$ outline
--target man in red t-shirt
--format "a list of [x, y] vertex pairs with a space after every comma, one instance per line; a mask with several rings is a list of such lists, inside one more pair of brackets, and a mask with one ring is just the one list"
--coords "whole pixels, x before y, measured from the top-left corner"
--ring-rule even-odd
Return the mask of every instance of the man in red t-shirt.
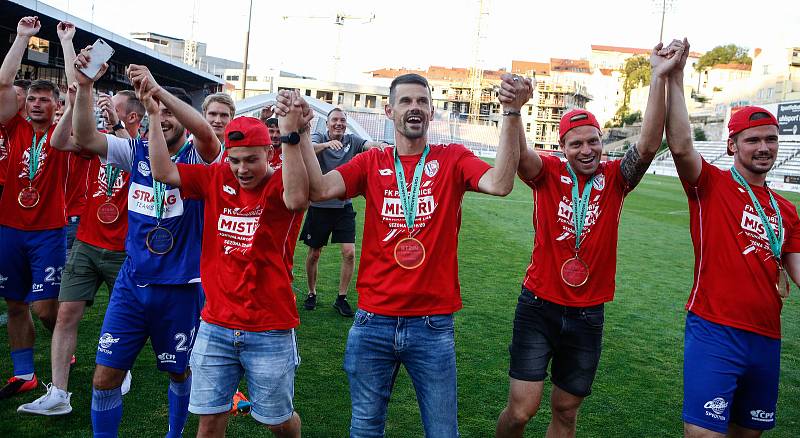
[[49, 145], [54, 129], [53, 118], [58, 102], [58, 89], [52, 82], [39, 80], [32, 83], [28, 90], [26, 103], [29, 121], [19, 115], [12, 83], [31, 37], [37, 34], [41, 27], [38, 17], [24, 17], [19, 21], [16, 37], [0, 68], [0, 123], [4, 124], [9, 136], [9, 150], [7, 179], [0, 202], [0, 264], [0, 294], [6, 301], [8, 308], [8, 331], [14, 374], [0, 391], [0, 399], [37, 387], [33, 359], [34, 329], [29, 308], [31, 308], [49, 330], [54, 329], [58, 304], [56, 299], [65, 259], [65, 213], [64, 182], [66, 178], [68, 154], [54, 149]]
[[[348, 339], [343, 366], [349, 378], [352, 405], [351, 436], [382, 436], [393, 382], [400, 365], [404, 365], [414, 383], [426, 436], [457, 436], [457, 395], [453, 313], [462, 307], [457, 268], [457, 243], [461, 219], [461, 201], [467, 189], [504, 197], [512, 190], [519, 152], [520, 108], [532, 95], [532, 82], [516, 76], [504, 74], [499, 96], [505, 115], [494, 169], [460, 144], [430, 145], [427, 141], [427, 131], [434, 114], [429, 85], [425, 77], [409, 73], [393, 79], [385, 112], [395, 125], [395, 147], [376, 148], [357, 155], [351, 161], [323, 175], [313, 149], [303, 145], [303, 160], [309, 172], [311, 201], [342, 199], [363, 195], [366, 200], [364, 235], [357, 282], [358, 308]], [[285, 113], [290, 104], [284, 91], [278, 98], [277, 115]], [[293, 170], [295, 164], [285, 160], [283, 170]]]
[[789, 292], [788, 274], [796, 284], [800, 278], [800, 223], [795, 206], [767, 187], [767, 176], [778, 156], [778, 120], [765, 109], [753, 106], [734, 108], [728, 126], [727, 152], [734, 157], [733, 167], [725, 171], [707, 162], [693, 147], [691, 130], [683, 93], [683, 67], [687, 59], [685, 54], [669, 78], [669, 111], [667, 115], [667, 140], [680, 178], [689, 200], [690, 229], [695, 255], [694, 283], [686, 305], [687, 313], [684, 341], [684, 393], [683, 416], [685, 437], [760, 436], [763, 431], [775, 428], [780, 368], [781, 330], [780, 316], [783, 303]]
[[[8, 165], [9, 138], [4, 126], [0, 123], [0, 196], [2, 195], [3, 187], [5, 184]], [[23, 118], [27, 117], [26, 98], [27, 94], [27, 90], [30, 85], [30, 81], [22, 79], [13, 81], [13, 87], [17, 97], [17, 102], [18, 114]], [[0, 212], [0, 216], [4, 213]]]
[[521, 437], [528, 422], [538, 411], [550, 361], [553, 386], [551, 398], [552, 418], [547, 431], [555, 436], [574, 436], [578, 410], [584, 398], [589, 395], [600, 358], [604, 317], [604, 303], [613, 300], [615, 288], [616, 248], [620, 214], [625, 196], [639, 183], [661, 144], [666, 110], [665, 95], [667, 76], [682, 54], [682, 47], [675, 47], [661, 55], [661, 43], [653, 49], [650, 59], [652, 70], [648, 101], [639, 142], [628, 149], [622, 160], [601, 162], [602, 146], [600, 127], [594, 115], [579, 108], [563, 115], [559, 125], [559, 142], [566, 159], [542, 155], [522, 145], [518, 175], [533, 191], [535, 240], [530, 264], [527, 270], [516, 309], [510, 353], [510, 384], [508, 404], [499, 417], [496, 432], [497, 437]]
[[[206, 301], [191, 357], [193, 380], [188, 411], [200, 415], [198, 436], [224, 436], [231, 404], [243, 369], [252, 403], [251, 415], [279, 437], [300, 437], [300, 420], [292, 404], [295, 370], [299, 362], [294, 330], [299, 320], [287, 261], [292, 259], [302, 216], [308, 200], [308, 179], [297, 142], [310, 147], [309, 133], [282, 139], [286, 163], [295, 164], [288, 169], [276, 170], [268, 165], [273, 151], [266, 126], [254, 117], [238, 117], [227, 125], [225, 139], [228, 162], [208, 166], [202, 165], [174, 164], [171, 160], [161, 131], [150, 131], [150, 158], [153, 178], [174, 187], [180, 187], [183, 196], [204, 201], [204, 228], [200, 267]], [[279, 120], [284, 131], [300, 132], [310, 121], [312, 114], [296, 92], [294, 98], [299, 104]], [[151, 123], [158, 123], [157, 104], [145, 91], [141, 97], [151, 115]]]

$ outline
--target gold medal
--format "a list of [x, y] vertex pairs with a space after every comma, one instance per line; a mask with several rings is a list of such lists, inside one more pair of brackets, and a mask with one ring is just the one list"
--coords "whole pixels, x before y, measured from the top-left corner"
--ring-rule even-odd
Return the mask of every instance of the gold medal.
[[414, 269], [420, 266], [424, 261], [426, 256], [426, 252], [423, 244], [418, 239], [407, 237], [400, 240], [396, 245], [394, 251], [394, 256], [398, 265], [406, 269]]
[[572, 287], [579, 287], [585, 284], [589, 278], [589, 269], [587, 264], [576, 254], [575, 256], [567, 260], [562, 264], [561, 271], [561, 277], [565, 284]]
[[97, 217], [100, 222], [104, 224], [111, 224], [117, 221], [119, 217], [119, 210], [117, 206], [110, 201], [106, 201], [98, 207], [97, 213]]
[[40, 199], [39, 193], [37, 189], [31, 186], [22, 189], [18, 195], [18, 202], [21, 207], [28, 209], [35, 207], [38, 203]]

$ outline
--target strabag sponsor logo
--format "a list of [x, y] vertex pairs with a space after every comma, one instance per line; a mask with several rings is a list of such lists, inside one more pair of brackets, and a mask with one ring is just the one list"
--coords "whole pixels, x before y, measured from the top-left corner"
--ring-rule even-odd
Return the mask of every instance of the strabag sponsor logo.
[[98, 350], [109, 355], [113, 353], [109, 349], [112, 345], [118, 342], [120, 338], [114, 338], [110, 333], [106, 332], [99, 339], [99, 343]]
[[[154, 200], [153, 189], [154, 188], [133, 182], [131, 182], [128, 195], [129, 211], [156, 218], [154, 206]], [[167, 218], [178, 217], [182, 215], [184, 210], [183, 201], [180, 196], [180, 191], [177, 187], [166, 191], [165, 196], [165, 207], [161, 218]]]
[[751, 410], [750, 412], [752, 421], [767, 422], [774, 422], [774, 412], [769, 412], [761, 410]]
[[717, 397], [712, 400], [708, 401], [703, 405], [706, 410], [705, 415], [718, 420], [725, 421], [726, 417], [722, 415], [725, 411], [729, 403], [724, 399], [720, 397]]

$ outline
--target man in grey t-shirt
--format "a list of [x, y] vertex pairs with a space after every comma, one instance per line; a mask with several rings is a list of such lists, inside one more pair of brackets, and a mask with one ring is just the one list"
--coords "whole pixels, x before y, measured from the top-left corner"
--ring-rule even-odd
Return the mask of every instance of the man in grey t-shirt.
[[[319, 258], [323, 247], [327, 244], [330, 235], [332, 243], [341, 243], [342, 260], [338, 296], [333, 306], [342, 316], [353, 317], [353, 311], [345, 299], [354, 270], [355, 246], [355, 214], [350, 200], [333, 199], [321, 202], [312, 202], [307, 213], [303, 229], [300, 234], [300, 238], [309, 248], [306, 264], [308, 287], [308, 295], [304, 303], [304, 308], [309, 311], [317, 307], [316, 288]], [[354, 134], [346, 134], [347, 120], [346, 113], [337, 107], [327, 114], [327, 133], [313, 133], [312, 142], [323, 174], [328, 172], [350, 161], [355, 155], [373, 147], [379, 147], [385, 143], [366, 140]]]

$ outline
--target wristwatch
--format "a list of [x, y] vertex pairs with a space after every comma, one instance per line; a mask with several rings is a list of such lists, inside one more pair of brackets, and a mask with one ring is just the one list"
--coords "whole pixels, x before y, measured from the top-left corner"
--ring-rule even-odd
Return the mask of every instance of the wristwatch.
[[281, 136], [280, 139], [281, 143], [285, 143], [291, 145], [295, 145], [299, 143], [300, 141], [300, 137], [299, 133], [295, 132], [292, 132], [288, 134], [290, 135], [285, 136]]
[[121, 121], [118, 121], [114, 126], [113, 124], [112, 131], [114, 131], [115, 132], [119, 130], [125, 129], [125, 128]]

